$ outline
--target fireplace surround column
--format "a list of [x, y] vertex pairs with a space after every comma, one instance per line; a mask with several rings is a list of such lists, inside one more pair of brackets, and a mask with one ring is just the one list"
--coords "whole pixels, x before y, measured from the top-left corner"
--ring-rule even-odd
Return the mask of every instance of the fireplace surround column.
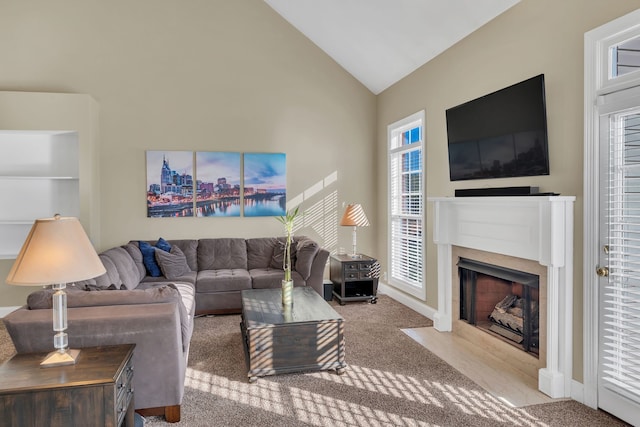
[[454, 285], [452, 274], [453, 268], [452, 247], [457, 246], [536, 261], [547, 269], [546, 366], [538, 371], [538, 389], [553, 398], [571, 397], [572, 365], [573, 277], [573, 207], [575, 196], [516, 196], [511, 197], [468, 197], [428, 198], [434, 205], [433, 237], [437, 247], [438, 289], [438, 310], [434, 318], [434, 327], [441, 332], [451, 331], [453, 322], [452, 295]]

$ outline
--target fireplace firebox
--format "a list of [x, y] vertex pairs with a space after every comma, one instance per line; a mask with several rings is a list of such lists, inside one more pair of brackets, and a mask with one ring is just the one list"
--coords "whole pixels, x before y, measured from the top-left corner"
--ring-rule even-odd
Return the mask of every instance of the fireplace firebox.
[[539, 276], [524, 272], [465, 258], [460, 258], [458, 264], [460, 283], [460, 319], [502, 339], [526, 352], [539, 356]]

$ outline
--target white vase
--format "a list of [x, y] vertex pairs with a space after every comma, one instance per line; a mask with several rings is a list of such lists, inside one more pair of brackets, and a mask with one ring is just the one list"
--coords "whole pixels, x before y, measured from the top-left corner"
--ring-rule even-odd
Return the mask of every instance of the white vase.
[[282, 288], [282, 303], [283, 307], [291, 307], [293, 304], [293, 294], [292, 296], [293, 288], [293, 281], [290, 281], [282, 280], [281, 284]]

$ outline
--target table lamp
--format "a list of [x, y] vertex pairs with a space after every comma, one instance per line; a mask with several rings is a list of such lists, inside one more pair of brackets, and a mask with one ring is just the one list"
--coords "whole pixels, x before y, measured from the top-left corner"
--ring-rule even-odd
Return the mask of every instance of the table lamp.
[[369, 226], [369, 222], [363, 209], [360, 204], [349, 204], [346, 208], [340, 223], [341, 226], [353, 226], [352, 239], [352, 245], [353, 247], [352, 258], [358, 258], [359, 256], [356, 250], [356, 231], [357, 227]]
[[32, 227], [6, 280], [7, 284], [25, 286], [51, 285], [55, 291], [52, 297], [54, 344], [55, 351], [51, 352], [41, 363], [40, 367], [46, 367], [75, 364], [80, 350], [68, 350], [67, 323], [67, 296], [65, 292], [66, 284], [96, 277], [107, 272], [78, 219], [57, 215], [53, 218], [37, 219]]

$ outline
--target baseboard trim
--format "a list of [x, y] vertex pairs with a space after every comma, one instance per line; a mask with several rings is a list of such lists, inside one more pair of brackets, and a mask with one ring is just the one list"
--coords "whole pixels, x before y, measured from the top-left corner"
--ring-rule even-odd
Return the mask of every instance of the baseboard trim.
[[10, 313], [21, 307], [18, 306], [14, 306], [16, 307], [0, 307], [0, 318], [2, 318], [9, 314]]
[[572, 380], [571, 385], [571, 399], [572, 399], [579, 402], [580, 403], [585, 404], [584, 387], [583, 383], [581, 383], [575, 380]]
[[433, 320], [438, 310], [406, 294], [387, 284], [380, 282], [378, 286], [378, 290], [379, 292], [388, 296], [419, 313], [432, 320]]

